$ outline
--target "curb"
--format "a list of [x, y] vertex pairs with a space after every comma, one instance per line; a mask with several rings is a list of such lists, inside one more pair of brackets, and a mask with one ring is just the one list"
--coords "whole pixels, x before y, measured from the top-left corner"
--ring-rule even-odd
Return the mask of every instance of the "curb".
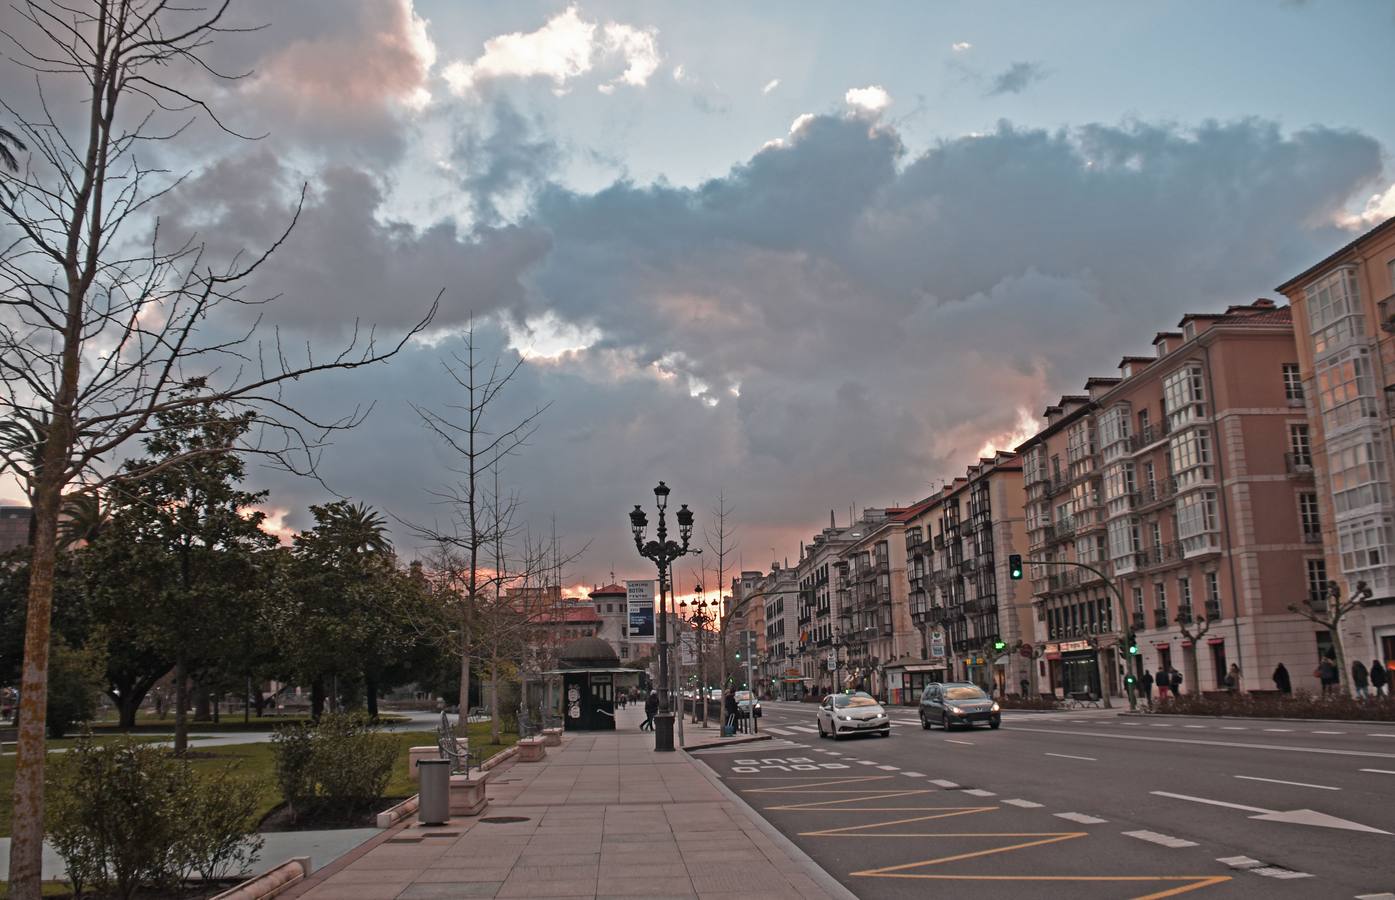
[[517, 743], [506, 749], [495, 754], [481, 764], [478, 769], [483, 772], [489, 771], [506, 760], [511, 758], [517, 754]]
[[756, 813], [747, 802], [732, 790], [713, 772], [705, 765], [690, 757], [690, 764], [753, 823], [762, 833], [774, 843], [834, 900], [858, 900], [857, 896], [838, 881], [774, 826]]
[[687, 746], [680, 748], [685, 752], [689, 752], [727, 746], [738, 745], [771, 740], [773, 736], [766, 734], [759, 734], [744, 737], [725, 739]]
[[292, 858], [248, 880], [214, 896], [211, 900], [260, 900], [276, 896], [291, 887], [305, 880], [310, 874], [310, 858], [306, 856]]
[[411, 797], [378, 814], [375, 820], [376, 827], [385, 830], [418, 810], [420, 794]]
[[1239, 721], [1332, 724], [1363, 725], [1371, 725], [1389, 727], [1395, 727], [1395, 721], [1387, 720], [1352, 719], [1325, 719], [1298, 717], [1227, 716], [1190, 713], [1126, 712], [1120, 712], [1119, 717], [1160, 718], [1188, 718]]

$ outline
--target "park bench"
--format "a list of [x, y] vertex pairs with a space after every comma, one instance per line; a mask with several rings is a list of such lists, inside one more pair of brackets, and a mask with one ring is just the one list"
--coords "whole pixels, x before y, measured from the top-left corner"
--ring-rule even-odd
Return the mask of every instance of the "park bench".
[[1069, 694], [1071, 708], [1083, 708], [1087, 706], [1091, 706], [1096, 708], [1100, 708], [1100, 698], [1089, 691], [1074, 691]]
[[447, 714], [443, 711], [441, 715], [441, 720], [437, 730], [437, 744], [441, 758], [451, 762], [451, 770], [453, 774], [463, 773], [468, 774], [471, 758], [469, 750], [468, 738], [463, 739], [457, 736], [451, 727]]

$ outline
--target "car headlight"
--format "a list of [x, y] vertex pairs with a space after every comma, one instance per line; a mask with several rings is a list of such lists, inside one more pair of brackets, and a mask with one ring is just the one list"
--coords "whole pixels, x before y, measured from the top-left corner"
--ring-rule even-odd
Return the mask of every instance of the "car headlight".
[[998, 703], [994, 702], [991, 707], [991, 712], [996, 713], [1000, 711], [1000, 707]]
[[962, 715], [964, 711], [960, 708], [955, 706], [950, 706], [949, 709], [953, 714], [958, 715]]
[[850, 715], [840, 715], [839, 718], [844, 721], [852, 721], [853, 717]]

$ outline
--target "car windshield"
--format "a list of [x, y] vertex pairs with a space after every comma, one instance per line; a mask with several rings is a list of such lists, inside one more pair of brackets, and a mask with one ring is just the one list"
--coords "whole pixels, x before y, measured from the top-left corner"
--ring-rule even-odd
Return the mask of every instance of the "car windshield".
[[966, 686], [964, 687], [950, 687], [945, 689], [945, 698], [951, 700], [977, 700], [988, 699], [986, 694], [980, 688]]
[[878, 705], [877, 701], [871, 696], [865, 693], [859, 693], [835, 695], [834, 700], [834, 705], [841, 708], [850, 707], [869, 707]]
[[750, 691], [735, 691], [735, 697], [738, 702], [747, 702], [752, 699], [752, 695]]

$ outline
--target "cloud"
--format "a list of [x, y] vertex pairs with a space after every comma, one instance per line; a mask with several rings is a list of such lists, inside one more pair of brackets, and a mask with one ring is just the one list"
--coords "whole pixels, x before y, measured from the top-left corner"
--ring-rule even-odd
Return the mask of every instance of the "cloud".
[[873, 113], [878, 113], [890, 105], [892, 100], [888, 92], [881, 85], [872, 85], [867, 87], [850, 89], [846, 92], [844, 100], [850, 106]]
[[551, 80], [556, 90], [564, 90], [567, 82], [591, 72], [596, 65], [623, 63], [624, 68], [608, 85], [644, 86], [660, 64], [656, 31], [613, 22], [603, 25], [583, 20], [577, 6], [570, 6], [532, 32], [514, 32], [493, 37], [485, 41], [483, 53], [472, 62], [457, 60], [446, 66], [442, 75], [452, 92], [459, 96], [472, 96], [484, 83], [509, 78], [543, 78]]
[[951, 50], [956, 53], [961, 53], [972, 49], [973, 45], [967, 41], [959, 41], [951, 44]]
[[1334, 220], [1341, 227], [1354, 231], [1364, 231], [1390, 218], [1395, 217], [1395, 183], [1392, 183], [1388, 188], [1369, 197], [1359, 214], [1343, 211], [1336, 216]]
[[773, 78], [762, 87], [762, 94], [768, 94], [775, 90], [780, 85], [781, 81], [779, 78]]
[[1019, 61], [1011, 64], [1007, 69], [993, 77], [987, 95], [992, 96], [1021, 93], [1033, 84], [1047, 78], [1047, 73], [1040, 63]]

